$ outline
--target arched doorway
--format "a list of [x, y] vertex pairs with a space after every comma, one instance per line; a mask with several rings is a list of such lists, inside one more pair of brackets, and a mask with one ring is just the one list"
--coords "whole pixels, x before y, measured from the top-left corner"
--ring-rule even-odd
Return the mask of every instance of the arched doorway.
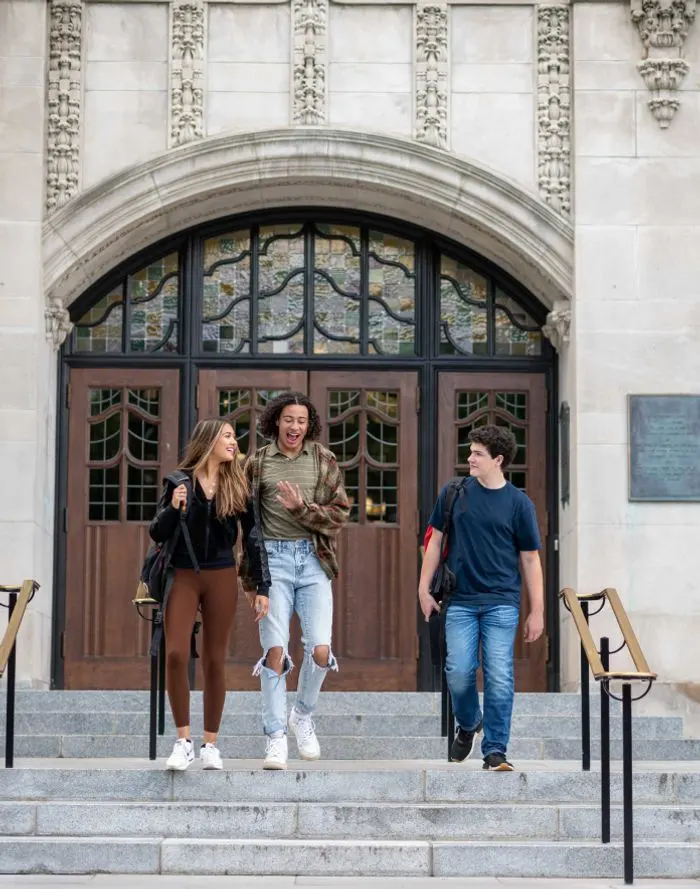
[[[289, 387], [309, 392], [324, 419], [324, 440], [338, 456], [353, 503], [352, 518], [341, 539], [342, 575], [336, 587], [336, 651], [342, 664], [333, 689], [409, 690], [426, 684], [416, 603], [419, 539], [440, 483], [466, 469], [467, 435], [472, 426], [492, 421], [512, 427], [521, 446], [509, 477], [533, 497], [546, 540], [551, 496], [551, 433], [546, 396], [554, 384], [554, 352], [540, 331], [548, 311], [530, 293], [488, 261], [435, 234], [385, 218], [343, 210], [276, 210], [215, 222], [166, 240], [131, 258], [86, 291], [70, 308], [75, 327], [62, 353], [62, 376], [66, 389], [61, 477], [65, 477], [66, 534], [61, 544], [58, 597], [64, 622], [60, 684], [75, 688], [146, 687], [146, 627], [135, 618], [130, 600], [162, 476], [174, 466], [182, 443], [198, 417], [225, 416], [235, 424], [244, 451], [260, 446], [255, 417], [274, 392]], [[229, 688], [255, 688], [250, 672], [258, 656], [257, 634], [242, 601], [228, 661]], [[547, 642], [539, 644], [516, 649], [518, 689], [548, 688]]]

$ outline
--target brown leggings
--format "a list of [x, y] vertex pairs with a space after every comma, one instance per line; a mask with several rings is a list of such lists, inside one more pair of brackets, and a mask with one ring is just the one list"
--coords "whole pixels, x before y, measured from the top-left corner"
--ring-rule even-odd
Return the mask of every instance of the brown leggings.
[[165, 618], [165, 629], [167, 660], [167, 690], [176, 727], [181, 728], [190, 724], [190, 693], [188, 673], [190, 642], [198, 608], [201, 604], [204, 641], [202, 645], [204, 732], [218, 733], [224, 705], [226, 689], [224, 665], [228, 641], [236, 610], [238, 592], [236, 568], [230, 567], [218, 569], [202, 569], [198, 575], [194, 570], [177, 569], [167, 603]]

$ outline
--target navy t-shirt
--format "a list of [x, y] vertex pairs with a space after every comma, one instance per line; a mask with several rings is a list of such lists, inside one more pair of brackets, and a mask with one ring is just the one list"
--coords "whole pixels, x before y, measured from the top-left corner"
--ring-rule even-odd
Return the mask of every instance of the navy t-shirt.
[[[456, 588], [451, 601], [474, 605], [512, 604], [519, 608], [521, 593], [521, 579], [519, 558], [520, 552], [539, 550], [541, 544], [534, 505], [528, 496], [509, 482], [497, 489], [486, 488], [475, 479], [468, 479], [454, 505], [447, 560], [448, 566], [456, 575]], [[430, 525], [442, 531], [446, 486], [440, 494], [429, 521]]]

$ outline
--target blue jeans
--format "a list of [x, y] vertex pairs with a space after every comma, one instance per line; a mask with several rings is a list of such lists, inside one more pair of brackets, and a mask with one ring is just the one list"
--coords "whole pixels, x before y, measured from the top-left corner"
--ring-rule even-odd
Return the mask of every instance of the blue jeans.
[[[253, 674], [261, 676], [263, 723], [265, 735], [276, 736], [287, 731], [287, 702], [286, 677], [294, 666], [288, 654], [290, 624], [294, 611], [300, 618], [304, 656], [299, 678], [295, 710], [302, 715], [312, 715], [316, 707], [321, 687], [329, 670], [338, 671], [338, 664], [330, 649], [331, 643], [333, 606], [331, 582], [321, 566], [310, 539], [294, 540], [265, 540], [271, 579], [268, 615], [260, 621], [259, 628], [263, 656], [256, 666]], [[283, 673], [279, 675], [266, 665], [267, 652], [276, 646], [283, 649]], [[312, 654], [317, 646], [329, 646], [328, 666], [319, 666]]]
[[[447, 650], [446, 675], [456, 721], [459, 727], [467, 731], [474, 730], [483, 719], [482, 755], [499, 752], [505, 755], [509, 739], [514, 696], [514, 643], [519, 617], [519, 609], [510, 605], [470, 606], [452, 602], [448, 608], [446, 616], [446, 644]], [[476, 674], [479, 663], [479, 650], [480, 642], [484, 683], [484, 706], [482, 715], [477, 689]]]

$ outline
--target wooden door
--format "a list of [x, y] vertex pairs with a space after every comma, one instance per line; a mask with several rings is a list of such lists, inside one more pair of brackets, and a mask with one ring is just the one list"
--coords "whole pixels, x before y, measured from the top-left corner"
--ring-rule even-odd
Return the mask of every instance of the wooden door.
[[72, 369], [71, 373], [68, 460], [66, 602], [64, 649], [65, 688], [106, 689], [144, 688], [148, 686], [149, 624], [138, 618], [131, 600], [135, 592], [142, 560], [149, 544], [148, 529], [161, 489], [162, 477], [176, 467], [178, 451], [179, 371], [173, 370]]
[[[283, 390], [307, 391], [308, 373], [281, 370], [261, 371], [243, 369], [239, 370], [200, 370], [197, 397], [199, 419], [215, 417], [225, 418], [234, 426], [242, 455], [248, 456], [265, 443], [257, 428], [258, 417], [268, 402]], [[237, 614], [229, 645], [226, 668], [227, 688], [238, 690], [259, 690], [260, 680], [252, 676], [253, 669], [261, 654], [258, 629], [245, 596], [239, 588]], [[295, 619], [290, 642], [290, 652], [295, 664], [300, 664], [300, 631]], [[298, 673], [297, 669], [290, 677], [289, 687], [294, 689]], [[201, 676], [197, 673], [197, 686], [201, 687]]]
[[[512, 483], [526, 492], [534, 502], [543, 542], [542, 561], [544, 570], [548, 522], [546, 488], [546, 392], [544, 375], [531, 374], [477, 374], [444, 373], [439, 376], [438, 481], [441, 487], [454, 475], [468, 475], [469, 432], [476, 427], [490, 423], [507, 427], [513, 431], [518, 442], [518, 451], [515, 461], [505, 474]], [[544, 635], [536, 644], [528, 645], [523, 642], [522, 623], [527, 613], [527, 600], [523, 591], [521, 624], [516, 637], [515, 654], [516, 690], [524, 692], [547, 691], [546, 664], [547, 641]]]
[[417, 541], [417, 377], [416, 373], [372, 372], [327, 372], [310, 374], [309, 393], [322, 418], [323, 428], [322, 441], [335, 453], [344, 472], [346, 489], [352, 502], [351, 519], [339, 536], [340, 576], [334, 585], [334, 648], [341, 670], [330, 679], [327, 687], [339, 690], [415, 690], [417, 663], [416, 605], [417, 575], [416, 551]]

